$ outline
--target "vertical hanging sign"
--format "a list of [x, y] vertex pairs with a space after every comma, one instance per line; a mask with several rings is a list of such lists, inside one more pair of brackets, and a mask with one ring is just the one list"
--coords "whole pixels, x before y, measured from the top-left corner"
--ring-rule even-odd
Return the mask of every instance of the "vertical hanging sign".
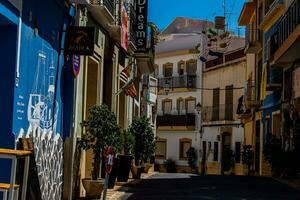
[[148, 21], [147, 17], [148, 11], [148, 0], [136, 0], [136, 25], [135, 29], [136, 33], [136, 39], [137, 51], [140, 52], [145, 52], [147, 49], [147, 25]]
[[127, 12], [125, 6], [125, 1], [123, 0], [121, 0], [121, 45], [124, 50], [127, 50], [128, 46], [128, 17]]

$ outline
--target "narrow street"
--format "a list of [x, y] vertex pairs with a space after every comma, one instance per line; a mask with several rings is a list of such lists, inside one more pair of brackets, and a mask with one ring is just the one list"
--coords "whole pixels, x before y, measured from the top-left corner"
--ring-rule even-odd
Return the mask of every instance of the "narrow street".
[[176, 199], [181, 200], [181, 199], [188, 200], [194, 199], [201, 200], [225, 199], [232, 200], [238, 199], [241, 200], [249, 200], [253, 199], [257, 200], [261, 199], [280, 200], [293, 200], [300, 199], [300, 192], [271, 178], [261, 177], [230, 176], [201, 176], [186, 174], [171, 174], [161, 173], [153, 176], [149, 179], [143, 180], [132, 188], [130, 184], [120, 190], [126, 191], [126, 195], [122, 200], [172, 200]]

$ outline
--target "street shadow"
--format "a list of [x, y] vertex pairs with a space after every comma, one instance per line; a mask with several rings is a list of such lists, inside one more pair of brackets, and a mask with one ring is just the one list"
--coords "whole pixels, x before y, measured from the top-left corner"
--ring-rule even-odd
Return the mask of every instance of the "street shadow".
[[170, 199], [183, 200], [195, 199], [204, 200], [210, 199], [247, 200], [251, 199], [256, 200], [278, 200], [296, 200], [300, 199], [300, 192], [271, 178], [261, 177], [233, 176], [191, 176], [188, 178], [176, 178], [175, 174], [173, 179], [171, 178], [160, 178], [158, 174], [151, 179], [146, 179], [142, 180], [138, 183], [128, 183], [118, 190], [125, 192], [128, 200], [166, 200]]

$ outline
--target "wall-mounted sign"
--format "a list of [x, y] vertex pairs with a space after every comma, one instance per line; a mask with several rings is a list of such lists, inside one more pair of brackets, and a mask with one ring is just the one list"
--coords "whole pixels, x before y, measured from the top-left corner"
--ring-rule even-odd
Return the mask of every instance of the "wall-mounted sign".
[[72, 65], [74, 76], [77, 77], [80, 71], [80, 56], [76, 55], [73, 55], [72, 60]]
[[136, 39], [137, 51], [140, 52], [145, 52], [147, 49], [147, 25], [148, 21], [147, 17], [148, 11], [148, 0], [136, 0], [136, 13], [137, 21], [135, 29], [136, 33]]
[[94, 49], [94, 36], [95, 28], [93, 27], [86, 27], [70, 26], [67, 32], [65, 46], [65, 53], [71, 55], [93, 55]]
[[293, 73], [293, 85], [294, 97], [295, 99], [300, 97], [300, 67], [299, 67], [295, 69]]

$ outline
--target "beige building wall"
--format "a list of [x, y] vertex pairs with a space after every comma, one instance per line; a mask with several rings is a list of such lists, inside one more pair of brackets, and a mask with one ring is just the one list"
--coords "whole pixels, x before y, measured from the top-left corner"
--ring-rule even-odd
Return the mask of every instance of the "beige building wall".
[[[225, 89], [225, 87], [229, 85], [233, 85], [234, 87], [235, 88], [240, 88], [244, 87], [246, 78], [246, 60], [244, 59], [240, 61], [229, 66], [222, 67], [207, 71], [204, 71], [203, 76], [203, 84], [205, 88], [210, 88], [208, 89], [216, 88]], [[212, 90], [204, 90], [203, 93], [203, 106], [212, 106], [213, 104], [212, 100], [213, 98], [213, 94]], [[244, 90], [243, 89], [235, 90], [233, 92], [233, 100], [234, 100], [233, 104], [237, 106], [238, 100], [238, 98], [242, 96], [244, 94]], [[225, 90], [221, 90], [220, 93], [220, 104], [225, 104]]]

